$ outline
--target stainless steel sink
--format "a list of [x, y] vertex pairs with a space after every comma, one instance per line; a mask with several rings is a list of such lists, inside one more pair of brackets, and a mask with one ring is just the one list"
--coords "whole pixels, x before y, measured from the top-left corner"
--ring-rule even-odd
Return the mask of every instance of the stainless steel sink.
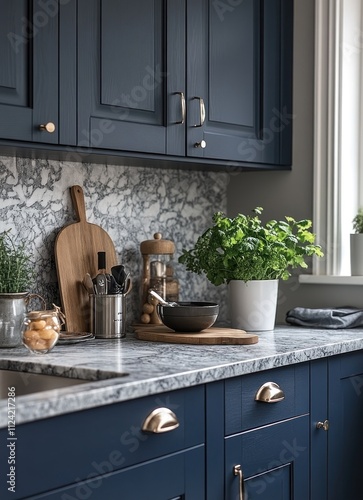
[[54, 389], [63, 388], [86, 383], [90, 381], [60, 376], [46, 375], [0, 369], [0, 399], [6, 399], [8, 396], [8, 388], [15, 387], [15, 395], [18, 396]]

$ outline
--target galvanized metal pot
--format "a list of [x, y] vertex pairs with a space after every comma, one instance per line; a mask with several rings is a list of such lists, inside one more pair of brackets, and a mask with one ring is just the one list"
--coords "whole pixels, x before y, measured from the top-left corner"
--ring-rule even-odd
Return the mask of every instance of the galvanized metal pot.
[[23, 323], [25, 318], [28, 293], [24, 292], [25, 293], [0, 293], [0, 348], [16, 347], [20, 345], [22, 341], [22, 337]]

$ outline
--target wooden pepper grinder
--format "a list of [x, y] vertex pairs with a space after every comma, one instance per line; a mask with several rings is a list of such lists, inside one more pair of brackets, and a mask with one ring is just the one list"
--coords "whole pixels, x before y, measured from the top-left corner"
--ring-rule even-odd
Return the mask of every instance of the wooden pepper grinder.
[[174, 297], [178, 295], [178, 284], [177, 279], [173, 276], [171, 263], [175, 250], [175, 246], [174, 241], [163, 239], [161, 233], [154, 233], [154, 240], [148, 240], [141, 242], [140, 249], [143, 259], [142, 301], [142, 309], [141, 322], [145, 324], [162, 324], [156, 310], [156, 306], [158, 301], [149, 295], [149, 290], [154, 289], [159, 295], [168, 301], [168, 291], [172, 292]]

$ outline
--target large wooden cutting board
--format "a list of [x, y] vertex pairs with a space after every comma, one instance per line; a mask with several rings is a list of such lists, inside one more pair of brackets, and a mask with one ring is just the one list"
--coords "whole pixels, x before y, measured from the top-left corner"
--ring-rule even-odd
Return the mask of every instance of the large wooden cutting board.
[[70, 187], [71, 195], [78, 222], [72, 223], [61, 230], [57, 236], [55, 243], [55, 257], [62, 307], [64, 313], [66, 317], [66, 327], [69, 332], [90, 332], [90, 317], [89, 296], [82, 283], [86, 272], [93, 277], [97, 274], [98, 257], [97, 252], [106, 251], [106, 259], [107, 273], [111, 267], [118, 264], [114, 245], [110, 237], [104, 229], [97, 225], [87, 222], [83, 189], [78, 185]]
[[143, 340], [165, 342], [172, 343], [195, 344], [223, 344], [227, 345], [238, 344], [254, 344], [258, 342], [258, 336], [255, 334], [247, 333], [243, 330], [228, 328], [222, 328], [212, 327], [197, 333], [189, 333], [175, 332], [164, 326], [153, 327], [149, 328], [146, 326], [134, 326], [135, 335], [138, 339]]

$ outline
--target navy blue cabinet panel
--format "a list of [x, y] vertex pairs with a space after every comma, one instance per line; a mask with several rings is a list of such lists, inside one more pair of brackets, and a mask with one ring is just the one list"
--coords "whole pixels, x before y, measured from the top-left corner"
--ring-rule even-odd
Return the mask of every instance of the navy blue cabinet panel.
[[168, 3], [164, 0], [139, 0], [132, 2], [128, 0], [78, 0], [78, 51], [79, 71], [78, 90], [79, 110], [78, 145], [82, 146], [149, 153], [184, 155], [184, 128], [183, 119], [184, 111], [183, 96], [185, 92], [185, 0], [178, 0]]
[[204, 486], [204, 445], [200, 447], [152, 461], [114, 473], [105, 475], [79, 483], [75, 485], [43, 495], [30, 497], [34, 500], [38, 499], [61, 500], [75, 500], [81, 498], [91, 498], [95, 500], [177, 500], [201, 500], [205, 499]]
[[[68, 159], [80, 160], [78, 153], [94, 153], [177, 161], [230, 166], [248, 166], [287, 167], [291, 162], [292, 27], [292, 0], [245, 0], [241, 2], [218, 2], [211, 0], [73, 0], [61, 2], [38, 0], [0, 1], [0, 138], [5, 146], [28, 143], [50, 144], [57, 144]], [[41, 130], [40, 125], [55, 124], [55, 133]]]
[[[311, 370], [311, 477], [311, 500], [336, 500], [344, 498], [362, 499], [361, 466], [363, 454], [363, 433], [360, 431], [363, 413], [363, 352], [355, 352], [312, 363]], [[319, 422], [328, 422], [329, 428], [316, 428]]]
[[226, 456], [225, 463], [225, 499], [237, 499], [241, 480], [239, 476], [234, 474], [234, 467], [240, 465], [243, 478], [243, 486], [246, 496], [249, 500], [307, 500], [309, 496], [309, 416], [302, 416], [271, 425], [259, 428], [226, 438], [225, 443]]
[[[207, 0], [190, 0], [187, 22], [188, 30], [188, 47], [187, 51], [188, 71], [188, 127], [187, 156], [245, 162], [284, 165], [291, 165], [292, 111], [292, 35], [293, 17], [292, 0], [247, 0], [230, 3]], [[197, 147], [204, 141], [203, 147]]]
[[[162, 457], [204, 445], [205, 434], [204, 386], [198, 386], [193, 388], [161, 394], [57, 417], [17, 426], [16, 458], [16, 494], [8, 492], [4, 480], [0, 485], [0, 498], [5, 500], [27, 498], [32, 495], [39, 495], [73, 484], [75, 491], [81, 482], [128, 468]], [[154, 410], [165, 406], [174, 412], [180, 424], [178, 428], [160, 434], [146, 433], [141, 430], [142, 425], [148, 415]], [[7, 449], [7, 433], [4, 428], [0, 433], [0, 471], [9, 471]], [[143, 488], [148, 488], [141, 475], [139, 481]], [[172, 495], [183, 494], [183, 491], [178, 491]], [[180, 457], [176, 460], [184, 462], [184, 458]], [[133, 477], [131, 472], [124, 477]], [[187, 465], [183, 465], [183, 470], [187, 471]], [[204, 460], [201, 464], [203, 474]], [[105, 499], [108, 495], [97, 498]], [[113, 487], [113, 479], [109, 484]], [[158, 471], [162, 465], [157, 465]]]
[[[0, 77], [0, 138], [22, 141], [31, 141], [47, 143], [58, 143], [58, 24], [59, 20], [57, 3], [50, 7], [47, 3], [40, 0], [19, 0], [12, 2], [5, 0], [0, 0], [0, 64], [1, 68]], [[55, 126], [55, 132], [51, 133], [40, 130], [40, 125], [44, 125], [51, 121]]]
[[[225, 431], [227, 435], [268, 424], [281, 420], [309, 413], [309, 368], [307, 364], [297, 364], [291, 366], [273, 369], [230, 379], [225, 382]], [[260, 387], [267, 382], [274, 382], [284, 391], [284, 400], [273, 404], [269, 404], [255, 400], [255, 396]]]

